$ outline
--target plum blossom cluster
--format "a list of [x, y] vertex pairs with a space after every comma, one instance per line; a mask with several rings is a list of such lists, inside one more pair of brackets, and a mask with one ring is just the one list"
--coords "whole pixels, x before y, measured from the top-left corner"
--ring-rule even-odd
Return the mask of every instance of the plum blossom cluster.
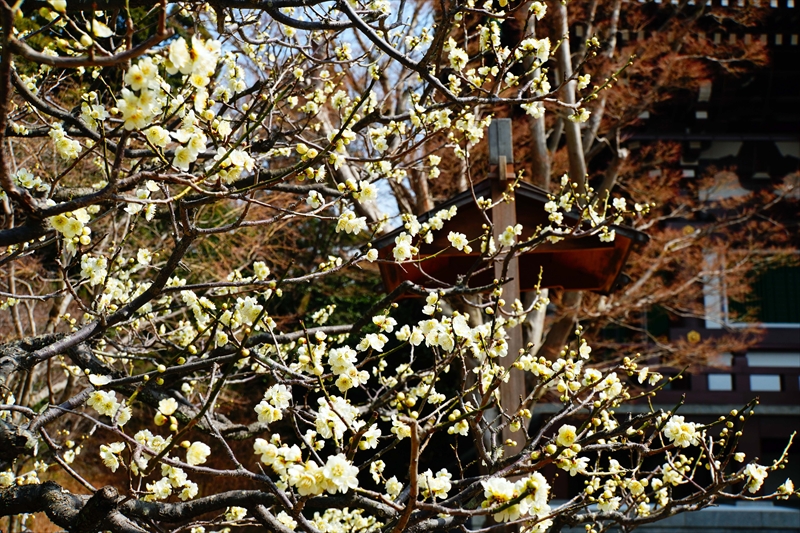
[[260, 456], [260, 461], [271, 468], [280, 478], [280, 487], [293, 487], [300, 496], [320, 495], [325, 492], [333, 494], [340, 493], [345, 493], [359, 486], [358, 476], [359, 470], [342, 454], [330, 455], [324, 465], [319, 465], [312, 459], [303, 460], [303, 453], [297, 445], [290, 446], [281, 443], [279, 438], [274, 437], [271, 442], [263, 439], [256, 439], [254, 446], [255, 453]]
[[68, 247], [74, 250], [77, 244], [81, 244], [85, 245], [91, 243], [91, 228], [87, 225], [91, 220], [91, 214], [99, 211], [98, 206], [91, 206], [88, 208], [80, 208], [73, 211], [68, 211], [54, 216], [49, 219], [51, 226], [64, 237]]
[[482, 508], [497, 509], [497, 512], [493, 514], [493, 518], [499, 522], [514, 521], [521, 517], [530, 515], [540, 519], [534, 522], [533, 532], [545, 532], [553, 522], [545, 517], [551, 512], [548, 503], [550, 486], [542, 474], [535, 471], [531, 476], [513, 482], [501, 477], [491, 477], [481, 481], [485, 499], [481, 504]]
[[110, 417], [114, 423], [123, 426], [130, 420], [132, 414], [132, 410], [130, 406], [120, 404], [116, 396], [116, 393], [112, 391], [96, 390], [91, 394], [86, 402], [88, 406], [93, 408], [99, 414], [105, 416]]
[[269, 388], [264, 394], [264, 398], [255, 408], [259, 422], [271, 423], [283, 419], [283, 410], [289, 407], [291, 402], [291, 392], [289, 388], [282, 384], [276, 384]]

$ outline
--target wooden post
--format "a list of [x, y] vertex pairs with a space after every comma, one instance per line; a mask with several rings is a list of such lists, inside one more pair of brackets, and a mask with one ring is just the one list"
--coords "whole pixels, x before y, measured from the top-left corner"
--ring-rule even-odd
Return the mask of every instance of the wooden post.
[[[490, 166], [497, 165], [497, 171], [492, 178], [492, 199], [494, 203], [500, 202], [492, 209], [493, 235], [497, 246], [499, 247], [499, 237], [507, 227], [517, 225], [515, 201], [505, 202], [501, 201], [508, 185], [514, 180], [513, 156], [513, 143], [511, 133], [511, 119], [494, 119], [489, 127]], [[500, 385], [501, 402], [502, 410], [512, 416], [517, 412], [521, 399], [526, 396], [524, 372], [511, 367], [509, 381]], [[503, 285], [503, 298], [506, 303], [504, 309], [509, 310], [515, 299], [520, 299], [520, 277], [518, 257], [513, 257], [509, 262], [505, 275], [506, 281]], [[518, 326], [508, 330], [508, 354], [502, 364], [508, 368], [516, 359], [523, 344], [521, 327]], [[523, 448], [523, 432], [512, 433], [507, 425], [502, 436], [504, 441], [510, 439], [517, 442], [516, 446], [505, 447], [507, 456], [517, 453]], [[503, 281], [503, 255], [495, 264], [494, 270], [496, 279]]]

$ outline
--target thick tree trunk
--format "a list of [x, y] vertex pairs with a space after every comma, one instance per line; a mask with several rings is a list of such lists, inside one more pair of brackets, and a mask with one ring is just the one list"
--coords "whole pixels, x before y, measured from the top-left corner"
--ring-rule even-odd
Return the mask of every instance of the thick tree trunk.
[[[558, 18], [559, 32], [562, 36], [563, 40], [557, 51], [556, 56], [563, 82], [560, 93], [561, 100], [570, 106], [576, 103], [576, 92], [577, 82], [572, 78], [573, 72], [570, 48], [568, 16], [566, 4], [558, 2], [555, 10]], [[584, 194], [586, 190], [586, 170], [580, 126], [577, 122], [570, 120], [564, 120], [563, 124], [566, 135], [569, 164], [569, 176], [572, 182], [576, 184], [578, 194]]]

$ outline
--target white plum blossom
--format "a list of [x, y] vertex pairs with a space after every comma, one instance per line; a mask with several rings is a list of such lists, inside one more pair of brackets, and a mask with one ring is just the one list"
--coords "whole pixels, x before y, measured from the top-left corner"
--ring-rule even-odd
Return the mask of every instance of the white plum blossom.
[[747, 478], [747, 490], [751, 493], [755, 493], [759, 491], [764, 481], [768, 475], [768, 469], [755, 463], [750, 463], [744, 468], [744, 473]]
[[521, 224], [517, 224], [514, 226], [510, 226], [506, 227], [502, 233], [499, 238], [500, 243], [504, 246], [508, 247], [513, 246], [516, 242], [516, 237], [521, 235], [523, 229]]
[[190, 445], [186, 452], [186, 463], [193, 466], [198, 465], [205, 463], [211, 452], [210, 447], [204, 443], [197, 441]]
[[700, 442], [701, 434], [696, 428], [696, 424], [691, 422], [686, 422], [683, 416], [671, 416], [664, 428], [664, 435], [672, 442], [679, 447], [697, 446]]
[[297, 525], [297, 521], [292, 518], [289, 514], [284, 511], [280, 511], [276, 516], [276, 519], [284, 526], [288, 529], [292, 531], [296, 529]]
[[96, 387], [101, 387], [111, 382], [112, 378], [108, 376], [93, 374], [89, 374], [88, 378], [91, 384]]
[[353, 211], [349, 210], [345, 210], [339, 217], [336, 228], [337, 232], [345, 231], [344, 232], [356, 235], [366, 230], [367, 226], [366, 221], [366, 217], [357, 217]]
[[399, 262], [405, 261], [410, 259], [419, 252], [416, 247], [412, 246], [412, 236], [404, 232], [395, 238], [395, 245], [393, 252], [394, 259]]
[[381, 435], [381, 430], [377, 426], [377, 424], [372, 424], [367, 431], [362, 434], [362, 439], [359, 443], [359, 448], [363, 450], [376, 448], [378, 443], [378, 439]]
[[346, 493], [348, 490], [357, 488], [359, 484], [357, 478], [359, 470], [348, 460], [344, 454], [338, 454], [329, 457], [327, 462], [322, 469], [322, 473], [325, 481], [325, 489], [330, 493]]
[[330, 401], [326, 398], [320, 398], [318, 401], [318, 410], [315, 422], [315, 428], [318, 434], [326, 439], [334, 438], [340, 441], [349, 427], [356, 430], [366, 424], [358, 418], [358, 410], [346, 399], [341, 397], [331, 396]]
[[372, 319], [373, 324], [379, 327], [379, 329], [383, 332], [391, 333], [394, 329], [398, 322], [393, 318], [388, 316], [382, 315], [374, 316]]
[[575, 441], [577, 436], [576, 431], [576, 427], [568, 424], [565, 424], [559, 429], [556, 441], [559, 446], [566, 447], [570, 447]]
[[393, 498], [395, 498], [399, 495], [402, 490], [403, 486], [397, 479], [396, 476], [391, 476], [385, 483], [386, 492]]
[[539, 1], [535, 1], [530, 4], [529, 11], [535, 16], [536, 20], [541, 20], [545, 16], [547, 8], [545, 4]]
[[257, 261], [253, 264], [253, 268], [256, 278], [260, 280], [265, 280], [269, 277], [271, 272], [269, 268], [264, 261]]
[[446, 469], [442, 469], [434, 476], [430, 469], [420, 475], [420, 486], [423, 488], [423, 497], [434, 497], [440, 499], [446, 499], [449, 492], [452, 488], [451, 480], [453, 476]]
[[392, 418], [392, 426], [391, 432], [397, 436], [397, 438], [401, 440], [405, 438], [409, 438], [411, 435], [412, 427], [396, 418]]
[[169, 478], [165, 477], [153, 483], [149, 483], [146, 485], [147, 491], [151, 493], [154, 500], [162, 500], [168, 498], [172, 493], [173, 488]]
[[449, 59], [451, 67], [456, 70], [459, 71], [463, 70], [467, 63], [469, 59], [467, 52], [455, 46], [450, 49], [449, 55]]
[[378, 333], [370, 333], [365, 336], [363, 340], [359, 343], [358, 348], [359, 351], [364, 351], [371, 348], [377, 351], [382, 351], [388, 339], [385, 335]]
[[77, 158], [82, 150], [81, 143], [69, 137], [61, 125], [62, 124], [57, 123], [51, 126], [48, 134], [55, 143], [56, 150], [60, 157], [65, 160], [70, 161]]
[[535, 59], [541, 63], [545, 62], [549, 59], [551, 44], [548, 38], [541, 39], [529, 38], [522, 41], [519, 46], [519, 51], [525, 53], [531, 54]]
[[524, 103], [520, 104], [521, 108], [527, 112], [525, 113], [529, 115], [535, 119], [543, 118], [545, 110], [544, 105], [540, 102], [531, 102], [529, 103]]
[[125, 450], [125, 445], [121, 442], [116, 442], [108, 445], [104, 444], [100, 446], [100, 456], [105, 466], [109, 468], [112, 472], [116, 472], [120, 464], [120, 459], [118, 456], [121, 452]]
[[244, 519], [247, 514], [247, 509], [237, 506], [233, 506], [227, 508], [225, 512], [225, 519], [229, 521], [235, 522]]
[[177, 401], [173, 398], [166, 398], [159, 401], [159, 405], [158, 408], [159, 412], [165, 416], [170, 416], [174, 414], [177, 410], [179, 406]]
[[471, 253], [472, 249], [469, 245], [469, 242], [467, 238], [463, 233], [455, 232], [450, 232], [447, 237], [452, 246], [458, 250], [463, 251], [468, 254]]
[[323, 196], [318, 192], [314, 190], [309, 192], [309, 195], [305, 202], [313, 209], [317, 209], [322, 206], [325, 201]]
[[95, 390], [89, 397], [86, 403], [97, 411], [100, 415], [114, 416], [119, 408], [119, 403], [116, 398], [116, 394], [112, 391], [101, 391]]
[[259, 422], [271, 423], [283, 419], [283, 411], [290, 406], [291, 398], [291, 392], [289, 388], [282, 384], [276, 384], [269, 388], [265, 393], [264, 398], [255, 408]]
[[591, 346], [583, 340], [582, 340], [581, 344], [579, 348], [579, 353], [580, 357], [584, 359], [588, 359], [590, 355], [592, 350]]

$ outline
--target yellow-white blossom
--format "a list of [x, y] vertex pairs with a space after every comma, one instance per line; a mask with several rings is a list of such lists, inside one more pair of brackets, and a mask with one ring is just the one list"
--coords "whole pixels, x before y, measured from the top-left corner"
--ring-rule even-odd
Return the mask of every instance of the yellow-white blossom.
[[559, 429], [556, 441], [557, 444], [562, 447], [570, 447], [575, 441], [577, 436], [576, 431], [576, 427], [568, 424], [565, 424]]
[[747, 490], [751, 493], [756, 493], [761, 487], [769, 472], [766, 467], [754, 463], [750, 463], [744, 468], [744, 473], [747, 478]]
[[158, 409], [160, 413], [166, 416], [170, 416], [174, 414], [177, 410], [179, 405], [177, 401], [173, 398], [166, 398], [159, 401]]
[[197, 441], [192, 443], [186, 452], [186, 462], [190, 465], [199, 465], [205, 463], [211, 451], [209, 446], [204, 443]]
[[697, 430], [696, 424], [691, 422], [686, 422], [683, 416], [671, 416], [664, 428], [664, 435], [672, 442], [679, 447], [697, 446], [700, 442], [701, 432]]

